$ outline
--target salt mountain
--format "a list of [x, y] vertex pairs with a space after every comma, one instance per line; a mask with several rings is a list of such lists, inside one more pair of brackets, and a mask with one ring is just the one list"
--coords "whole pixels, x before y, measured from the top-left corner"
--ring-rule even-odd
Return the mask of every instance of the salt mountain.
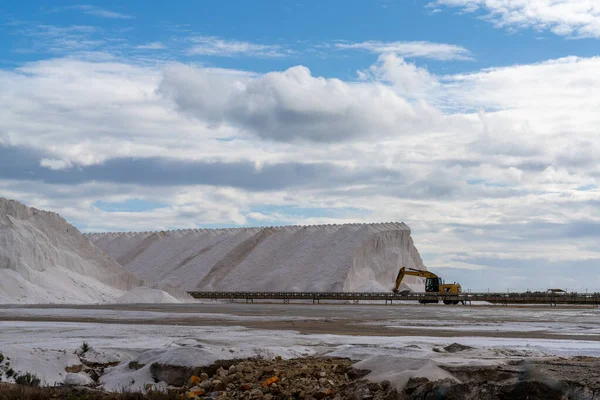
[[[254, 291], [389, 291], [401, 266], [424, 270], [424, 265], [410, 235], [410, 229], [405, 223], [382, 223], [378, 224], [358, 224], [222, 229], [200, 229], [159, 232], [124, 233], [99, 233], [87, 235], [93, 243], [113, 257], [130, 272], [139, 278], [155, 284], [167, 284], [187, 290]], [[407, 277], [403, 289], [423, 290], [422, 284], [417, 284], [419, 278]]]
[[[57, 214], [30, 208], [15, 201], [0, 198], [0, 303], [80, 303], [127, 302], [178, 302], [174, 297], [162, 291], [143, 287], [143, 282], [128, 272], [112, 258], [95, 246], [75, 228]], [[182, 299], [186, 298], [180, 290], [171, 290], [172, 294]]]

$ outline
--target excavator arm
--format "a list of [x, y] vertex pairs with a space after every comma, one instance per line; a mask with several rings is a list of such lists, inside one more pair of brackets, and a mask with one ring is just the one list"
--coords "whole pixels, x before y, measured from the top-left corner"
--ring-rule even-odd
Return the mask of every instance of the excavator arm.
[[408, 269], [408, 270], [404, 267], [402, 267], [399, 272], [397, 276], [395, 285], [392, 292], [398, 292], [401, 284], [405, 276], [414, 276], [426, 278], [438, 278], [438, 276], [432, 272], [413, 269]]

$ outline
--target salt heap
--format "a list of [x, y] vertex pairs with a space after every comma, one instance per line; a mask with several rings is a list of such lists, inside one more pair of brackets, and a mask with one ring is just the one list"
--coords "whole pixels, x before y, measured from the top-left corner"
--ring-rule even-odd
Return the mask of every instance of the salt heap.
[[[0, 198], [0, 303], [94, 303], [113, 302], [124, 296], [124, 301], [131, 303], [143, 282], [128, 272], [112, 258], [95, 246], [75, 228], [57, 214], [30, 208], [15, 201]], [[171, 296], [162, 296], [163, 292], [156, 289], [146, 289], [141, 297], [147, 300], [149, 291], [155, 291], [154, 298], [165, 299], [172, 302]], [[177, 296], [181, 296], [180, 291], [172, 291]], [[137, 288], [131, 295], [127, 291]]]
[[[410, 235], [410, 229], [405, 223], [382, 223], [378, 224], [358, 224], [222, 229], [200, 229], [157, 232], [125, 233], [100, 233], [88, 235], [90, 240], [113, 257], [129, 271], [139, 278], [154, 284], [167, 284], [187, 290], [212, 291], [390, 291], [401, 266], [424, 270], [424, 265]], [[402, 289], [424, 290], [419, 278], [407, 277]]]

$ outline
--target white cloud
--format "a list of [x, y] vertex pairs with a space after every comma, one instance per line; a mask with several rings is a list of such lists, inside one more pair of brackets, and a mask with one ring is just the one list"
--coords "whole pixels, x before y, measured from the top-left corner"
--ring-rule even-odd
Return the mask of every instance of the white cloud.
[[[64, 58], [28, 64], [19, 70], [11, 72], [0, 71], [0, 97], [2, 126], [0, 136], [7, 145], [29, 147], [48, 153], [48, 158], [64, 159], [80, 165], [98, 164], [114, 156], [156, 156], [164, 154], [165, 147], [179, 147], [175, 154], [192, 154], [203, 145], [194, 144], [194, 138], [229, 136], [233, 134], [226, 129], [210, 131], [197, 122], [187, 121], [169, 109], [169, 104], [154, 93], [162, 75], [158, 69], [126, 64], [111, 60], [93, 62]], [[186, 137], [189, 144], [178, 140]], [[204, 146], [209, 153], [210, 148]]]
[[379, 56], [376, 64], [364, 71], [359, 71], [359, 77], [364, 80], [375, 80], [385, 82], [390, 84], [403, 96], [410, 98], [430, 98], [434, 95], [433, 91], [437, 89], [441, 86], [437, 78], [431, 74], [424, 68], [417, 67], [415, 63], [406, 62], [403, 58], [399, 57], [394, 54], [384, 54]]
[[362, 50], [377, 53], [391, 53], [408, 58], [427, 58], [441, 60], [468, 60], [472, 59], [469, 51], [463, 47], [455, 45], [442, 43], [435, 43], [423, 41], [398, 41], [394, 42], [366, 41], [367, 42], [353, 43], [339, 42], [334, 44], [337, 49], [352, 50]]
[[[443, 102], [448, 106], [470, 109], [482, 108], [488, 111], [484, 141], [491, 151], [505, 150], [504, 155], [509, 151], [516, 156], [522, 156], [525, 151], [530, 155], [528, 163], [564, 163], [566, 158], [570, 159], [570, 168], [588, 168], [592, 165], [590, 151], [600, 155], [600, 143], [597, 138], [600, 121], [600, 99], [596, 94], [600, 89], [600, 80], [597, 73], [600, 68], [600, 57], [581, 58], [569, 57], [535, 64], [487, 69], [469, 74], [461, 74], [443, 78], [444, 98]], [[565, 155], [568, 148], [570, 155]]]
[[71, 6], [66, 8], [78, 10], [86, 14], [92, 15], [104, 18], [115, 19], [131, 19], [132, 16], [104, 9], [95, 6], [89, 5], [77, 5]]
[[513, 29], [530, 28], [538, 30], [550, 30], [558, 35], [564, 36], [587, 37], [600, 38], [600, 5], [597, 0], [434, 0], [428, 7], [434, 7], [445, 6], [462, 8], [465, 12], [476, 12], [481, 10], [487, 13], [485, 18], [493, 23], [496, 27]]
[[217, 124], [225, 123], [253, 133], [262, 138], [280, 141], [310, 140], [324, 142], [351, 140], [357, 138], [398, 136], [437, 122], [437, 114], [424, 105], [412, 105], [385, 86], [377, 84], [350, 84], [337, 79], [327, 79], [312, 76], [310, 70], [301, 66], [294, 67], [282, 72], [272, 72], [251, 80], [232, 80], [227, 77], [216, 79], [200, 69], [179, 65], [173, 65], [165, 70], [160, 92], [172, 98], [181, 110], [202, 120]]
[[597, 72], [600, 65], [600, 57], [581, 58], [577, 57], [566, 57], [534, 64], [485, 69], [477, 72], [466, 74], [459, 74], [447, 77], [448, 85], [454, 99], [469, 105], [505, 109], [512, 109], [535, 108], [548, 110], [548, 107], [555, 108], [559, 111], [568, 108], [582, 111], [587, 110], [593, 111], [600, 104], [600, 100], [593, 95], [600, 89], [600, 81], [597, 76]]
[[137, 49], [156, 50], [164, 49], [167, 47], [161, 42], [152, 42], [145, 44], [136, 46]]
[[40, 161], [40, 165], [43, 167], [48, 168], [54, 170], [62, 170], [70, 168], [73, 164], [68, 160], [53, 159], [47, 158], [42, 158]]
[[65, 26], [43, 25], [25, 25], [17, 31], [27, 39], [23, 41], [19, 50], [23, 52], [58, 53], [62, 54], [76, 52], [97, 50], [106, 44], [105, 39], [99, 35], [100, 31], [98, 28], [87, 25], [73, 25]]
[[188, 53], [192, 55], [218, 56], [225, 57], [248, 56], [259, 57], [282, 57], [290, 54], [280, 46], [276, 45], [269, 45], [253, 43], [244, 41], [228, 40], [222, 38], [211, 36], [197, 36], [190, 39], [193, 44], [188, 50]]

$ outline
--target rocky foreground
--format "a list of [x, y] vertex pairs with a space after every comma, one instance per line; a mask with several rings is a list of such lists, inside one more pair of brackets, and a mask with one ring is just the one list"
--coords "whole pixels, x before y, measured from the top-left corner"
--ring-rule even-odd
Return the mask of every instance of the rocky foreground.
[[389, 382], [371, 383], [358, 379], [370, 372], [357, 370], [351, 367], [352, 361], [348, 359], [336, 358], [306, 358], [286, 360], [277, 358], [273, 360], [254, 359], [228, 363], [219, 367], [212, 376], [205, 372], [190, 377], [190, 384], [195, 386], [186, 389], [187, 396], [192, 398], [255, 399], [269, 400], [282, 399], [335, 399], [357, 398], [398, 399], [398, 394]]
[[[398, 382], [371, 382], [365, 379], [370, 371], [354, 369], [350, 359], [314, 357], [285, 360], [279, 357], [272, 360], [260, 359], [249, 359], [220, 361], [210, 366], [193, 368], [154, 364], [150, 367], [157, 385], [148, 385], [145, 393], [108, 393], [95, 388], [93, 383], [83, 387], [75, 383], [70, 386], [47, 388], [34, 388], [35, 384], [30, 381], [15, 385], [0, 385], [0, 399], [30, 399], [110, 400], [239, 399], [274, 400], [278, 399], [387, 400], [460, 400], [567, 399], [590, 400], [600, 398], [600, 359], [586, 357], [532, 361], [522, 361], [500, 366], [458, 366], [445, 368], [456, 378], [433, 381], [423, 378], [412, 378], [398, 391]], [[446, 351], [458, 352], [462, 350], [455, 345], [447, 346]], [[130, 363], [129, 368], [134, 369], [143, 367], [135, 363]]]
[[[384, 381], [376, 383], [363, 379], [371, 371], [354, 369], [350, 359], [322, 358], [307, 358], [287, 360], [246, 360], [220, 365], [212, 375], [205, 373], [191, 376], [189, 385], [185, 389], [186, 397], [198, 399], [256, 399], [269, 400], [282, 399], [387, 400], [487, 400], [542, 399], [546, 400], [561, 399], [600, 399], [600, 360], [595, 358], [579, 357], [574, 359], [560, 359], [528, 362], [522, 361], [503, 366], [475, 367], [463, 366], [446, 368], [457, 379], [446, 379], [432, 382], [425, 378], [411, 378], [400, 392], [396, 388], [397, 382]], [[444, 349], [449, 352], [460, 352], [466, 347], [454, 343]]]

